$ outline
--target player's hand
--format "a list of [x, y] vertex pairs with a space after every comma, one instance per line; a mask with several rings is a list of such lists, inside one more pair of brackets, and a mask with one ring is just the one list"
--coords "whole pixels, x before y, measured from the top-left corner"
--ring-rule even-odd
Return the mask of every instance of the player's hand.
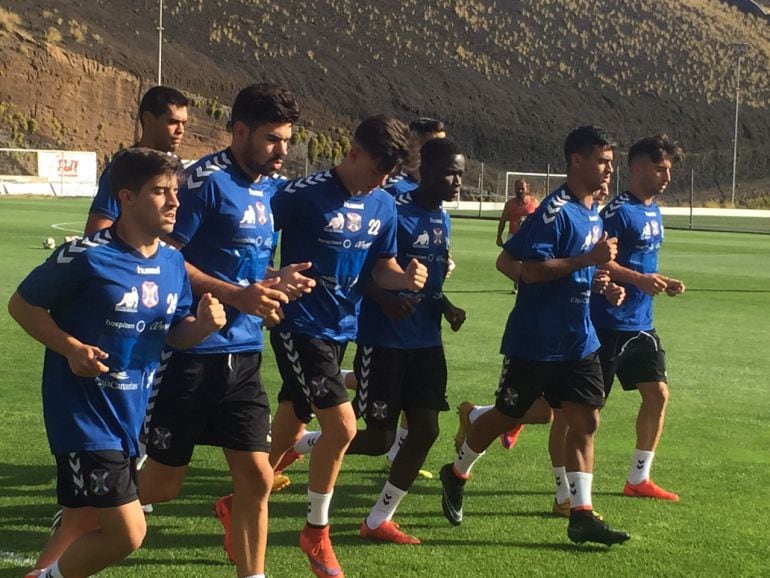
[[465, 310], [450, 304], [446, 304], [443, 314], [449, 324], [452, 331], [457, 332], [465, 322], [466, 318], [466, 314]]
[[427, 268], [421, 263], [417, 259], [413, 258], [407, 267], [405, 273], [407, 277], [407, 286], [406, 288], [412, 291], [418, 291], [423, 288], [427, 280], [428, 274]]
[[305, 294], [309, 294], [316, 285], [315, 279], [303, 275], [302, 272], [306, 271], [312, 267], [312, 262], [305, 262], [288, 265], [277, 271], [277, 275], [281, 281], [274, 288], [286, 294], [290, 301], [295, 300]]
[[237, 302], [232, 304], [239, 310], [244, 313], [258, 316], [264, 319], [266, 324], [270, 322], [280, 322], [283, 318], [283, 313], [280, 306], [289, 302], [288, 295], [275, 288], [281, 283], [281, 278], [277, 276], [257, 283], [253, 283], [242, 288], [237, 297]]
[[502, 247], [504, 243], [503, 242], [502, 238], [499, 235], [496, 240], [496, 244], [498, 247]]
[[624, 301], [626, 294], [625, 289], [621, 286], [614, 283], [610, 282], [604, 290], [603, 293], [609, 303], [613, 306], [619, 306]]
[[667, 285], [665, 291], [670, 297], [674, 297], [681, 294], [685, 292], [686, 288], [685, 284], [682, 281], [670, 278], [667, 281]]
[[405, 319], [414, 313], [414, 305], [420, 301], [419, 296], [403, 295], [398, 295], [384, 291], [377, 300], [385, 316], [395, 321], [399, 321]]
[[451, 276], [453, 272], [456, 267], [456, 263], [455, 262], [450, 255], [447, 258], [447, 269], [445, 277], [445, 279], [447, 279]]
[[637, 287], [647, 295], [656, 296], [667, 289], [668, 283], [666, 278], [656, 273], [650, 273], [642, 276], [637, 283]]
[[92, 378], [109, 371], [109, 368], [101, 362], [110, 356], [98, 347], [80, 343], [80, 344], [74, 347], [71, 352], [65, 355], [71, 370], [76, 376]]
[[600, 265], [608, 262], [614, 260], [617, 254], [617, 238], [608, 238], [607, 232], [605, 231], [601, 239], [597, 242], [589, 253], [589, 257], [592, 263], [596, 265]]
[[198, 303], [196, 315], [196, 319], [207, 329], [209, 333], [216, 331], [224, 326], [227, 320], [223, 305], [210, 293], [204, 293], [201, 297]]
[[609, 272], [598, 268], [592, 281], [591, 291], [600, 294], [604, 294], [607, 287], [610, 284], [611, 280]]

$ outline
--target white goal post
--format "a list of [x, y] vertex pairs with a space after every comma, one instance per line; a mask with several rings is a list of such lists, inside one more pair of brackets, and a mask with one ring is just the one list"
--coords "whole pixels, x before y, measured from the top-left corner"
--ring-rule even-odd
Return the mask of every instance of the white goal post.
[[523, 179], [536, 179], [544, 181], [545, 186], [544, 190], [546, 195], [552, 191], [551, 180], [564, 180], [567, 176], [566, 174], [546, 172], [547, 173], [522, 172], [510, 171], [505, 173], [505, 185], [504, 190], [506, 203], [509, 198], [509, 184], [511, 176], [516, 177], [516, 180]]

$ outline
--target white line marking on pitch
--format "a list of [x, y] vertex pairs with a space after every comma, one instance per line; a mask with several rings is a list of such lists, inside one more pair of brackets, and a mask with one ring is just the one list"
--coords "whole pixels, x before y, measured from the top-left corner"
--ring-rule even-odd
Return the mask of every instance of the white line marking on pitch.
[[36, 559], [29, 557], [20, 555], [13, 552], [0, 551], [0, 561], [9, 563], [21, 566], [31, 566], [35, 563]]
[[[78, 221], [76, 222], [67, 222], [52, 224], [51, 227], [58, 230], [70, 232], [81, 233], [83, 230], [83, 225], [85, 225], [85, 222]], [[69, 225], [80, 225], [80, 229], [74, 229], [66, 227]]]

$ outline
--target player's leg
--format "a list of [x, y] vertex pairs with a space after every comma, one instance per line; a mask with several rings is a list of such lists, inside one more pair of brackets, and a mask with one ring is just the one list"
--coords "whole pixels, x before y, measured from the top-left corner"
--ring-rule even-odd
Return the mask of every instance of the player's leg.
[[642, 497], [678, 501], [679, 496], [656, 485], [651, 479], [650, 473], [657, 446], [663, 430], [669, 395], [665, 362], [665, 354], [655, 330], [634, 333], [628, 338], [619, 362], [618, 375], [624, 390], [638, 389], [641, 397], [641, 402], [636, 423], [636, 443], [624, 491], [627, 496]]
[[224, 451], [230, 470], [233, 482], [233, 491], [229, 518], [230, 524], [230, 550], [239, 576], [248, 576], [264, 573], [268, 522], [268, 498], [272, 487], [273, 471], [269, 461], [269, 454], [265, 451], [242, 451], [226, 449]]
[[592, 489], [594, 462], [594, 437], [599, 425], [599, 410], [604, 404], [604, 383], [598, 355], [594, 353], [576, 362], [553, 364], [549, 377], [549, 398], [558, 399], [568, 427], [565, 446], [565, 463], [567, 479], [569, 483], [571, 508], [568, 535], [571, 540], [578, 543], [588, 541], [610, 544], [621, 543], [631, 538], [627, 533], [612, 529], [593, 513]]
[[558, 516], [565, 517], [570, 517], [570, 494], [569, 485], [566, 474], [566, 440], [568, 425], [561, 409], [553, 408], [553, 420], [549, 433], [548, 448], [551, 461], [556, 493], [552, 508], [553, 513]]
[[61, 575], [67, 577], [90, 576], [123, 559], [139, 548], [146, 534], [146, 521], [139, 501], [135, 500], [130, 503], [115, 507], [105, 508], [94, 508], [99, 528], [80, 537], [66, 550], [56, 564]]
[[35, 568], [44, 569], [50, 566], [59, 559], [71, 544], [81, 537], [99, 528], [98, 520], [94, 509], [88, 507], [72, 508], [62, 507], [61, 512], [61, 520], [57, 530], [53, 532], [36, 561]]

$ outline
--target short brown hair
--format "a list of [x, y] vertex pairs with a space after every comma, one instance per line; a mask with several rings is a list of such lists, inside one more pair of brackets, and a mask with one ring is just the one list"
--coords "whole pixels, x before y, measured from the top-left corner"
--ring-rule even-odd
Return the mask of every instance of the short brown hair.
[[407, 157], [409, 149], [409, 129], [404, 123], [394, 117], [385, 115], [377, 115], [369, 117], [360, 123], [354, 134], [354, 142], [378, 161], [378, 168], [384, 173], [390, 173], [396, 165]]
[[121, 189], [127, 189], [137, 193], [150, 179], [163, 175], [174, 174], [181, 177], [183, 169], [181, 161], [174, 155], [143, 147], [133, 147], [119, 152], [114, 158], [109, 167], [110, 188], [113, 198], [118, 199], [118, 194]]
[[677, 163], [683, 158], [684, 154], [680, 146], [676, 143], [670, 140], [668, 136], [663, 132], [653, 136], [644, 138], [633, 144], [629, 150], [628, 157], [629, 166], [638, 156], [645, 156], [655, 163], [660, 163], [667, 155], [673, 163]]

